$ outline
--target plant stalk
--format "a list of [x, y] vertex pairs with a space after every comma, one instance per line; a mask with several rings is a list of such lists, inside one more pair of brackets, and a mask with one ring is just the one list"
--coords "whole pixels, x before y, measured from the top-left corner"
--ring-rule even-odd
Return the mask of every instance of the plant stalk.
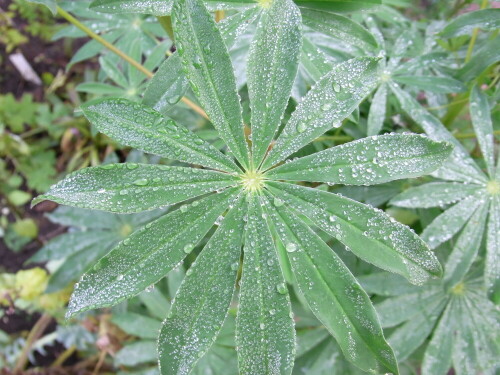
[[19, 357], [13, 370], [13, 374], [21, 374], [28, 363], [28, 358], [32, 347], [36, 341], [40, 338], [51, 321], [52, 317], [47, 314], [43, 314], [34, 325], [29, 334], [25, 345], [22, 350], [20, 357]]

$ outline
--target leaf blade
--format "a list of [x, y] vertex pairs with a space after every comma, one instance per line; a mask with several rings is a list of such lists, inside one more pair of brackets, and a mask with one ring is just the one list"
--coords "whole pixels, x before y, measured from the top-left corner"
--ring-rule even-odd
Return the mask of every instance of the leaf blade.
[[336, 254], [301, 220], [283, 206], [273, 208], [267, 200], [266, 204], [267, 212], [272, 218], [282, 242], [286, 244], [289, 258], [298, 285], [313, 312], [335, 338], [341, 347], [348, 360], [365, 371], [398, 373], [398, 367], [392, 350], [385, 340], [376, 312], [368, 297], [354, 277]]
[[425, 137], [418, 135], [386, 134], [386, 135], [369, 137], [330, 148], [326, 150], [288, 162], [271, 170], [266, 174], [272, 178], [297, 181], [307, 181], [354, 185], [370, 185], [382, 183], [404, 178], [417, 177], [434, 171], [447, 159], [452, 150], [451, 144], [443, 143], [437, 143]]
[[286, 183], [274, 182], [268, 182], [267, 186], [270, 191], [295, 210], [309, 217], [319, 228], [336, 238], [350, 248], [352, 252], [362, 259], [383, 269], [400, 274], [409, 280], [412, 284], [420, 285], [432, 277], [439, 277], [442, 273], [441, 265], [434, 255], [422, 240], [406, 226], [395, 221], [382, 211], [338, 195]]
[[174, 33], [176, 37], [178, 52], [186, 69], [186, 73], [192, 88], [213, 124], [236, 158], [245, 167], [249, 166], [248, 146], [244, 134], [244, 128], [239, 98], [236, 87], [234, 72], [228, 52], [216, 23], [207, 10], [201, 0], [175, 0], [172, 14]]
[[101, 99], [81, 106], [84, 114], [90, 122], [94, 124], [98, 130], [123, 144], [146, 152], [172, 159], [229, 172], [239, 171], [239, 169], [229, 157], [223, 154], [214, 147], [204, 141], [186, 128], [178, 125], [172, 119], [165, 119], [161, 114], [146, 106], [122, 99]]
[[307, 9], [302, 9], [303, 24], [315, 30], [332, 37], [340, 39], [343, 42], [351, 44], [360, 48], [363, 50], [370, 50], [372, 51], [378, 47], [377, 41], [371, 33], [359, 24], [346, 17], [337, 14]]
[[429, 183], [410, 188], [399, 194], [390, 200], [389, 203], [400, 207], [413, 208], [427, 208], [447, 205], [462, 200], [475, 193], [481, 188], [479, 185], [453, 182], [431, 182]]
[[262, 165], [262, 169], [266, 169], [281, 161], [319, 136], [332, 127], [339, 127], [338, 123], [348, 116], [370, 92], [376, 86], [378, 79], [378, 58], [356, 58], [338, 65], [329, 73], [316, 83], [315, 87], [308, 92], [293, 114]]
[[84, 276], [75, 288], [67, 310], [67, 317], [71, 317], [77, 313], [91, 309], [113, 305], [138, 293], [156, 282], [177, 265], [206, 233], [211, 228], [217, 217], [223, 213], [234, 197], [238, 190], [233, 188], [218, 194], [211, 195], [186, 207], [186, 209], [180, 209], [163, 216], [135, 232], [104, 257], [88, 272]]
[[244, 226], [243, 217], [246, 212], [246, 205], [241, 197], [224, 219], [221, 225], [209, 241], [190, 269], [175, 297], [172, 307], [166, 320], [161, 328], [158, 344], [160, 369], [162, 374], [188, 374], [203, 353], [209, 349], [223, 324], [234, 292], [238, 268], [234, 266], [239, 264]]
[[300, 28], [301, 22], [300, 12], [292, 0], [273, 1], [270, 7], [263, 11], [254, 37], [251, 44], [247, 64], [247, 82], [250, 100], [253, 162], [255, 166], [259, 166], [275, 133], [279, 126], [289, 99], [298, 67], [298, 60], [301, 47], [301, 32]]
[[33, 201], [33, 205], [43, 200], [50, 200], [61, 204], [83, 208], [96, 209], [118, 213], [131, 213], [149, 210], [173, 204], [230, 186], [234, 186], [237, 182], [237, 178], [228, 174], [209, 170], [146, 164], [124, 163], [122, 164], [108, 164], [103, 166], [91, 167], [71, 173], [64, 179], [50, 188], [47, 193], [36, 198]]
[[495, 172], [494, 145], [493, 126], [490, 114], [490, 108], [487, 97], [476, 84], [472, 89], [470, 99], [470, 113], [473, 127], [477, 137], [478, 142], [485, 160], [487, 169], [490, 177], [493, 178]]
[[242, 374], [262, 375], [273, 374], [290, 374], [292, 370], [295, 350], [295, 333], [288, 293], [281, 272], [275, 248], [267, 224], [262, 217], [262, 209], [256, 195], [250, 195], [248, 205], [248, 220], [246, 228], [243, 269], [240, 290], [239, 306], [237, 318], [236, 341], [238, 348], [238, 355], [239, 369]]

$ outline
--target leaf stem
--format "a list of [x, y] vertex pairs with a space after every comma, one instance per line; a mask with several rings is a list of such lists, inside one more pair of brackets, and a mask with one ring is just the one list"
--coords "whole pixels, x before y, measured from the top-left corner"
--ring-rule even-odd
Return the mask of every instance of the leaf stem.
[[[471, 39], [469, 43], [465, 59], [465, 63], [466, 63], [471, 59], [474, 46], [478, 36], [479, 30], [479, 28], [475, 28], [473, 31]], [[484, 9], [486, 8], [488, 4], [488, 0], [482, 0], [481, 6], [480, 9]]]
[[[154, 73], [150, 71], [141, 64], [120, 50], [100, 36], [83, 24], [70, 14], [60, 7], [58, 5], [57, 10], [58, 14], [93, 39], [100, 43], [105, 47], [114, 53], [133, 66], [149, 78], [153, 78]], [[207, 119], [209, 118], [203, 109], [189, 99], [184, 97], [180, 100], [203, 117]]]
[[22, 350], [21, 354], [18, 359], [14, 368], [13, 373], [18, 374], [22, 373], [28, 362], [28, 357], [31, 350], [34, 344], [41, 336], [53, 318], [47, 314], [43, 314], [38, 320], [33, 327], [30, 332], [27, 338], [25, 345]]

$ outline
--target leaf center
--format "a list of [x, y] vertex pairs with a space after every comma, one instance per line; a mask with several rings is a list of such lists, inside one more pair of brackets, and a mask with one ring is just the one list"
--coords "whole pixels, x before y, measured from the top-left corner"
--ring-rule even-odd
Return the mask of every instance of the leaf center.
[[487, 192], [491, 195], [499, 195], [500, 193], [500, 182], [498, 181], [492, 180], [487, 183], [486, 188]]
[[263, 186], [263, 182], [264, 178], [262, 173], [257, 171], [251, 170], [245, 172], [245, 173], [241, 175], [241, 178], [244, 189], [250, 192], [255, 192], [261, 190]]

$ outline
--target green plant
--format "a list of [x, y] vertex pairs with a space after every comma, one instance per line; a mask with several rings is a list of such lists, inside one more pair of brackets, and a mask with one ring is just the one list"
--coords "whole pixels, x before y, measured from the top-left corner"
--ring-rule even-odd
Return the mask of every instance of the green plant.
[[360, 140], [281, 163], [326, 131], [340, 124], [378, 84], [378, 58], [360, 57], [336, 66], [318, 81], [302, 100], [284, 127], [279, 130], [297, 69], [302, 37], [300, 13], [291, 0], [264, 3], [248, 59], [247, 74], [251, 113], [251, 142], [245, 138], [243, 119], [230, 59], [219, 29], [200, 0], [175, 1], [172, 16], [178, 54], [192, 89], [228, 148], [225, 155], [194, 134], [149, 107], [123, 99], [102, 99], [82, 105], [82, 112], [99, 130], [123, 144], [162, 156], [210, 169], [128, 163], [105, 165], [74, 172], [33, 202], [49, 199], [59, 203], [120, 213], [130, 213], [153, 209], [201, 197], [174, 210], [133, 233], [99, 261], [77, 284], [68, 309], [68, 316], [90, 309], [113, 305], [156, 283], [188, 255], [216, 223], [218, 227], [187, 273], [160, 333], [159, 344], [161, 373], [188, 373], [210, 346], [222, 327], [232, 297], [239, 268], [242, 245], [244, 249], [236, 328], [236, 340], [240, 373], [253, 374], [290, 373], [294, 364], [295, 333], [287, 285], [284, 278], [292, 269], [295, 280], [312, 311], [336, 339], [347, 359], [365, 371], [398, 373], [397, 363], [391, 348], [385, 340], [377, 316], [369, 298], [343, 263], [311, 227], [318, 227], [343, 243], [361, 258], [379, 267], [401, 274], [416, 285], [441, 275], [441, 266], [427, 246], [416, 234], [381, 211], [341, 196], [293, 183], [300, 182], [358, 185], [370, 185], [427, 174], [439, 168], [452, 152], [452, 146], [415, 134], [389, 134]]

